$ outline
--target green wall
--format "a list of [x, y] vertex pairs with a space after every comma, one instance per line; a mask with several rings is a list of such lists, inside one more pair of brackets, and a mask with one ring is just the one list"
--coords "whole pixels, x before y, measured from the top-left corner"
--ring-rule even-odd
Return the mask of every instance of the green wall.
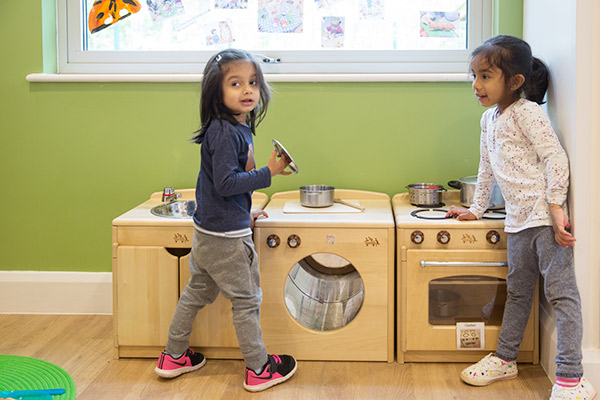
[[[51, 37], [52, 6], [48, 12], [48, 0], [24, 0], [6, 3], [0, 19], [0, 50], [4, 60], [0, 65], [0, 127], [3, 139], [0, 151], [3, 196], [0, 270], [89, 271], [111, 271], [111, 220], [147, 199], [151, 193], [168, 186], [179, 188], [194, 187], [199, 165], [199, 147], [187, 141], [199, 124], [198, 108], [199, 83], [28, 83], [25, 78], [29, 73], [53, 70], [53, 40], [42, 42], [42, 37]], [[272, 148], [271, 138], [279, 139], [293, 155], [301, 171], [298, 176], [276, 177], [267, 193], [296, 189], [304, 184], [328, 184], [336, 187], [378, 191], [392, 195], [404, 191], [407, 184], [428, 181], [445, 184], [448, 180], [477, 173], [479, 120], [482, 110], [474, 97], [469, 83], [410, 83], [273, 83], [275, 95], [268, 116], [259, 128], [255, 142], [257, 166], [265, 165]], [[519, 10], [523, 3], [504, 0], [501, 5]]]

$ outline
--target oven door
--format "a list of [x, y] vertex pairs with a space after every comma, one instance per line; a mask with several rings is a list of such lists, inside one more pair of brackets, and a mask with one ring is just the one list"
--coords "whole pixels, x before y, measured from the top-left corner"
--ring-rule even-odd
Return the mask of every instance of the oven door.
[[[405, 361], [475, 361], [496, 348], [506, 296], [506, 284], [505, 279], [508, 272], [505, 250], [404, 250], [405, 259], [402, 263], [401, 277], [399, 281], [406, 300], [400, 307], [399, 314], [403, 320], [401, 324], [402, 349], [405, 353]], [[532, 321], [537, 321], [537, 295], [521, 347], [520, 361], [534, 361], [534, 350], [537, 345], [537, 332]], [[484, 324], [483, 340], [474, 346], [460, 342], [460, 334], [457, 341], [457, 323], [467, 323], [476, 322]]]

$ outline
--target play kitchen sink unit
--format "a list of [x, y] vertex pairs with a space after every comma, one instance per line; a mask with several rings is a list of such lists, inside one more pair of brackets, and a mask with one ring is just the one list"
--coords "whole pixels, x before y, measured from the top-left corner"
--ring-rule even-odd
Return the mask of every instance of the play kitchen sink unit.
[[[451, 205], [461, 206], [460, 191], [455, 190], [447, 191], [437, 184], [420, 184], [419, 189], [427, 188], [436, 191], [431, 204], [418, 203], [426, 197], [403, 193], [395, 195], [392, 200], [396, 228], [397, 300], [397, 362], [474, 362], [496, 349], [506, 298], [507, 253], [503, 211], [493, 211], [485, 214], [483, 219], [475, 221], [458, 221], [453, 218], [445, 218], [446, 212]], [[530, 317], [519, 352], [518, 361], [538, 363], [538, 299], [537, 290]]]
[[[154, 193], [149, 200], [113, 220], [112, 224], [113, 256], [113, 311], [114, 357], [137, 357], [156, 358], [166, 345], [169, 326], [181, 292], [189, 280], [189, 257], [194, 229], [191, 217], [195, 209], [194, 188], [175, 192], [167, 189], [162, 193]], [[231, 303], [220, 295], [210, 307], [206, 307], [198, 313], [190, 341], [191, 346], [199, 349], [209, 357], [222, 358], [242, 358], [232, 322]], [[263, 209], [268, 200], [268, 195], [254, 191], [252, 198], [252, 209]]]

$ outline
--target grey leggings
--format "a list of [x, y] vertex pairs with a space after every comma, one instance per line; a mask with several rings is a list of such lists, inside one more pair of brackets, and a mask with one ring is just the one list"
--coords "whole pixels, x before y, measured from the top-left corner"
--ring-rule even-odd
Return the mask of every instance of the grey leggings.
[[556, 316], [557, 340], [558, 352], [555, 361], [557, 365], [556, 376], [564, 378], [578, 378], [583, 375], [581, 341], [582, 343], [582, 318], [580, 300], [574, 269], [572, 247], [564, 248], [557, 244], [554, 237], [554, 231], [551, 225], [526, 229], [517, 233], [509, 233], [507, 243], [509, 273], [507, 277], [508, 292], [498, 346], [495, 355], [506, 360], [516, 360], [531, 309], [537, 281], [540, 272], [543, 278], [543, 289], [547, 300], [552, 306]]
[[261, 368], [267, 361], [267, 352], [262, 339], [262, 331], [259, 323], [262, 298], [257, 256], [251, 235], [240, 238], [226, 238], [209, 235], [195, 231], [189, 265], [191, 277], [180, 298], [170, 326], [166, 351], [171, 354], [182, 354], [189, 346], [189, 339], [196, 314], [206, 305], [215, 301], [219, 292], [232, 303], [233, 321], [239, 345], [247, 367], [254, 370]]

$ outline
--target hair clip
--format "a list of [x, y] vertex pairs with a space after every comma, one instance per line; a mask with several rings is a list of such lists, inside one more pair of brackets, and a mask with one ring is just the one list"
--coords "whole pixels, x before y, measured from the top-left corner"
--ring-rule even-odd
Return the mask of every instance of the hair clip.
[[217, 64], [221, 65], [220, 64], [220, 60], [221, 62], [222, 56], [219, 54], [218, 54], [215, 59]]

